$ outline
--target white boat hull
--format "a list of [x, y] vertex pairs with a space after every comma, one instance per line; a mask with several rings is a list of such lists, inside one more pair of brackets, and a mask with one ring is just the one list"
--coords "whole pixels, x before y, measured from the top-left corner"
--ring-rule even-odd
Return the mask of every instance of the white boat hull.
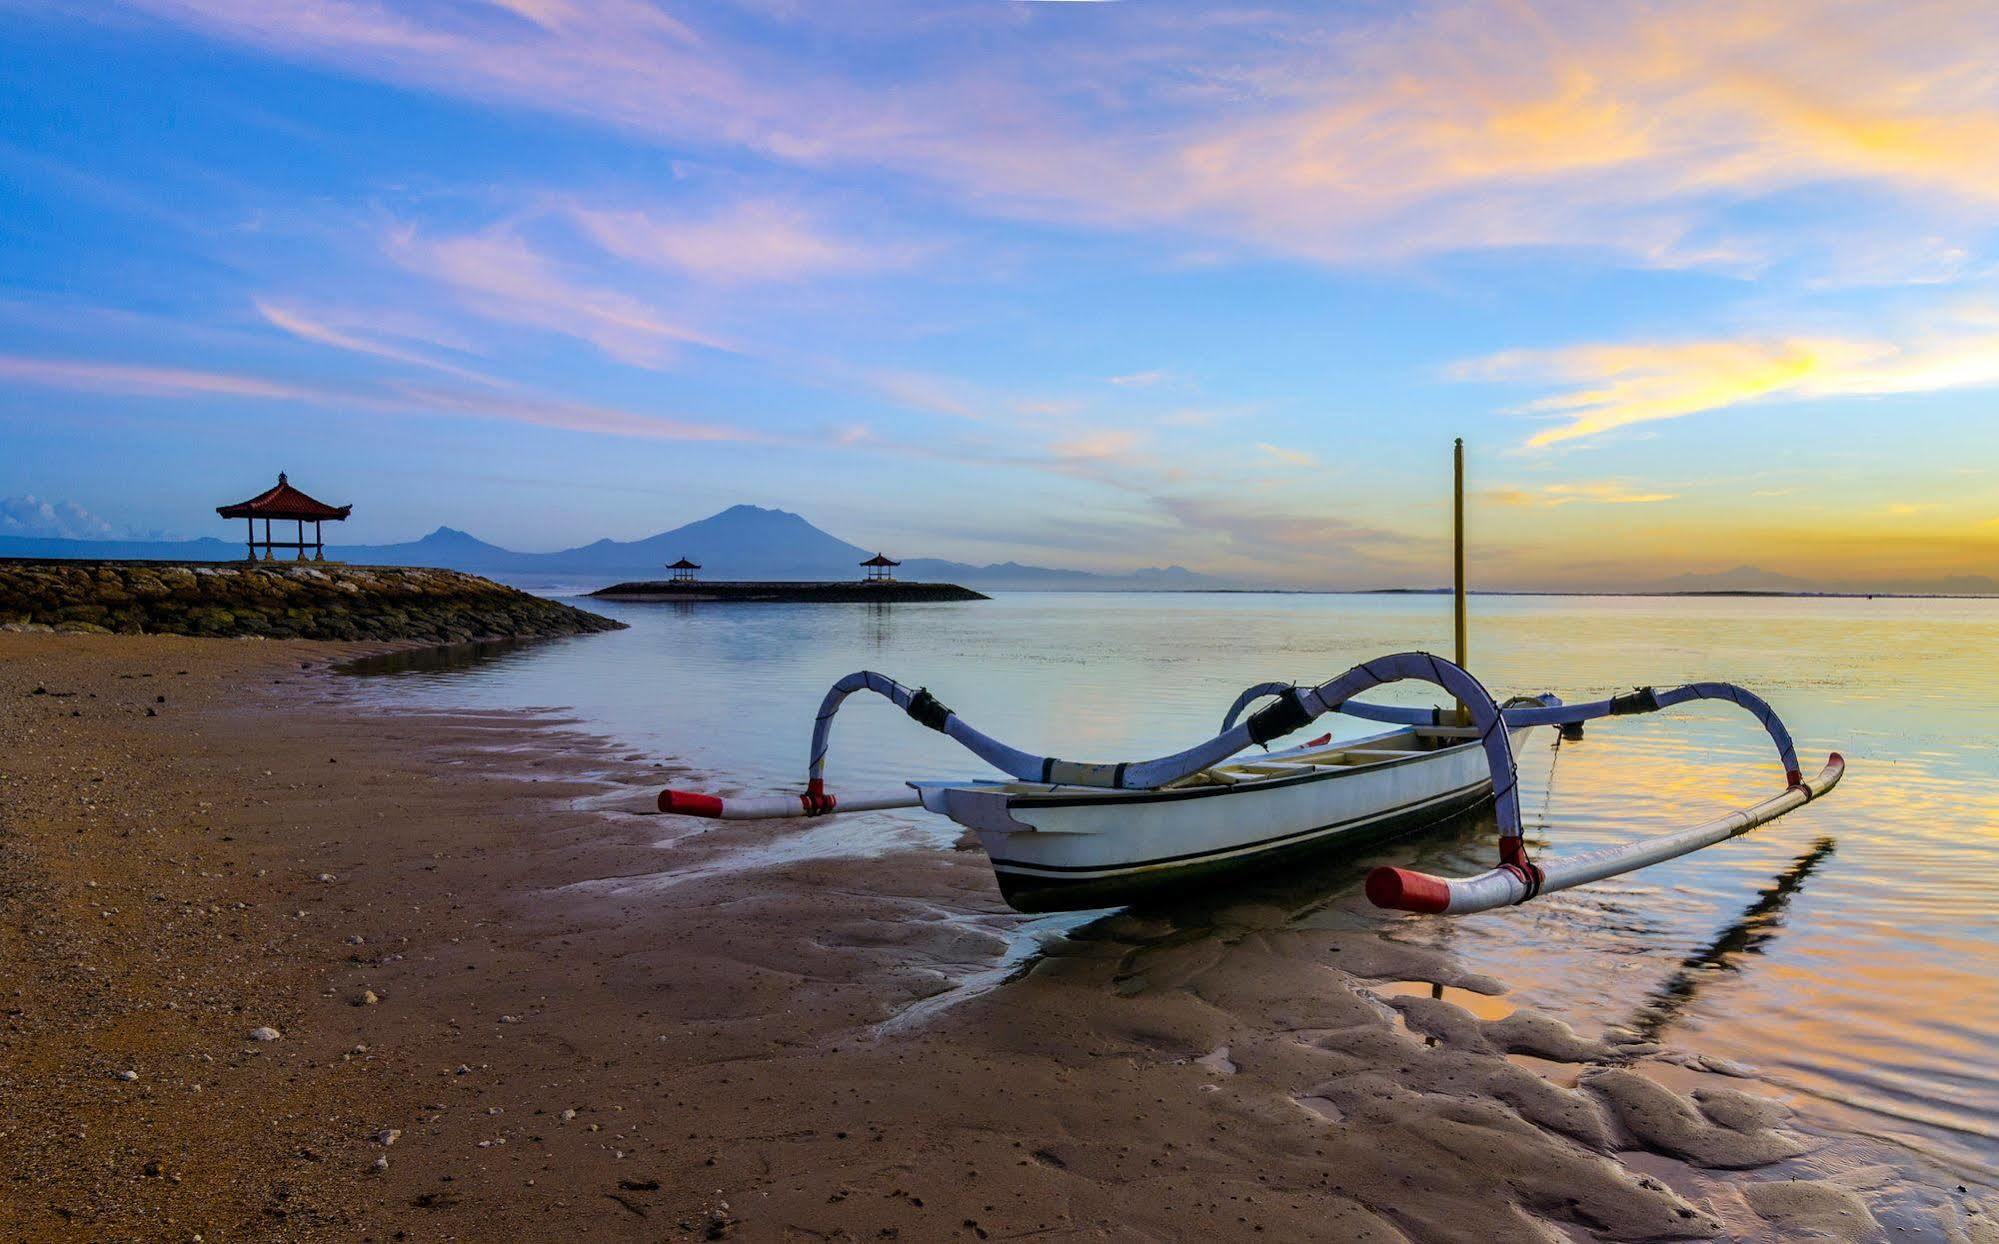
[[[976, 831], [991, 860], [1001, 891], [1011, 905], [1025, 912], [1115, 906], [1149, 892], [1178, 887], [1222, 873], [1264, 867], [1308, 853], [1349, 849], [1455, 817], [1488, 799], [1493, 788], [1486, 755], [1476, 741], [1445, 741], [1433, 750], [1413, 750], [1236, 782], [1156, 791], [1097, 791], [1075, 788], [1024, 790], [1018, 785], [964, 786], [926, 791], [924, 802]], [[1413, 746], [1415, 732], [1404, 730], [1336, 745], [1326, 753], [1341, 758], [1372, 747]]]

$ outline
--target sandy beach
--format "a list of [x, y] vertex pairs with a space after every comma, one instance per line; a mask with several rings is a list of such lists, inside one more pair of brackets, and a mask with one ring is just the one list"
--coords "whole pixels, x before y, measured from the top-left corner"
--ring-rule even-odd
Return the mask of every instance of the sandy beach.
[[1999, 1238], [1967, 1196], [1909, 1197], [1907, 1172], [1843, 1159], [1836, 1177], [1794, 1162], [1828, 1144], [1725, 1076], [1640, 1074], [1645, 1045], [1609, 1045], [1502, 1002], [1500, 982], [1466, 973], [1443, 951], [1387, 935], [1356, 893], [1317, 898], [1311, 920], [1258, 903], [1103, 918], [1030, 955], [976, 850], [788, 862], [766, 848], [796, 826], [680, 823], [650, 814], [667, 769], [543, 714], [383, 714], [328, 670], [361, 645], [0, 634], [0, 951], [6, 965], [0, 1044], [0, 1238], [84, 1240], [447, 1239], [1319, 1239], [1448, 1241], [1720, 1238]]

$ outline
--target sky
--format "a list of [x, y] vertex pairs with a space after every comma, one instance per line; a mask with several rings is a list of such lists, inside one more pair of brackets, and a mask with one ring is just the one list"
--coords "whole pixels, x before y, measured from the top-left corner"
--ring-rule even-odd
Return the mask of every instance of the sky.
[[842, 538], [901, 554], [1116, 570], [1175, 563], [1244, 582], [1335, 588], [1440, 583], [1448, 577], [1450, 440], [1466, 439], [1474, 586], [1614, 589], [1746, 565], [1817, 582], [1871, 587], [1999, 572], [1999, 7], [1973, 0], [1220, 5], [1159, 0], [703, 0], [94, 0], [0, 4], [0, 533], [236, 537], [212, 507], [255, 495], [281, 470], [322, 501], [355, 504], [343, 541], [388, 543], [447, 524], [519, 550], [641, 537], [743, 502], [792, 510]]

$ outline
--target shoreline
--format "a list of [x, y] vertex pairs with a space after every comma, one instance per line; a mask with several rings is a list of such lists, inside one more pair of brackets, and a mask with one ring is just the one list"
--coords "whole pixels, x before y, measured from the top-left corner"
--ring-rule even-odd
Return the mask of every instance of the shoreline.
[[1302, 931], [1271, 900], [1097, 917], [1030, 951], [976, 851], [925, 851], [703, 870], [791, 833], [781, 822], [679, 826], [645, 812], [671, 770], [552, 713], [384, 711], [327, 668], [392, 645], [0, 635], [0, 872], [7, 911], [0, 943], [13, 978], [0, 1032], [0, 1092], [12, 1105], [0, 1155], [16, 1183], [0, 1204], [0, 1233], [29, 1238], [526, 1238], [993, 1238], [1042, 1233], [1114, 1238], [1337, 1235], [1364, 1240], [1651, 1238], [1862, 1227], [1870, 1212], [1947, 1234], [1955, 1207], [1814, 1178], [1788, 1155], [1829, 1146], [1724, 1077], [1674, 1071], [1698, 1096], [1664, 1089], [1630, 1069], [1641, 1051], [1584, 1039], [1525, 1011], [1494, 1018], [1404, 988], [1432, 981], [1473, 1007], [1500, 988], [1439, 951], [1398, 940], [1348, 894]]

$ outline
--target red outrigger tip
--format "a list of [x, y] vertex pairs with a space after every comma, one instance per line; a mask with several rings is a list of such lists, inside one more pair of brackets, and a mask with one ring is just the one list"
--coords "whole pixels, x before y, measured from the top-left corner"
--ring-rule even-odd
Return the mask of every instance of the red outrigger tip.
[[711, 795], [665, 789], [658, 795], [658, 808], [663, 813], [718, 818], [723, 814], [723, 799]]
[[1428, 914], [1444, 913], [1450, 902], [1450, 887], [1445, 880], [1424, 873], [1383, 865], [1372, 870], [1366, 879], [1365, 891], [1370, 902], [1379, 907]]

